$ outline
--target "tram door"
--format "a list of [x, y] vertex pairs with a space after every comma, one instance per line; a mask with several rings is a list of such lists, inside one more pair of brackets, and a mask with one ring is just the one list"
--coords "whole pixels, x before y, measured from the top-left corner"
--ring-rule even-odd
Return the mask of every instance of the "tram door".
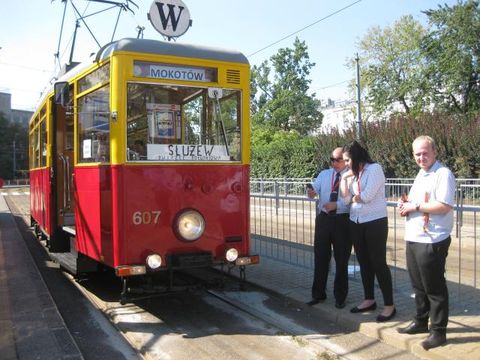
[[62, 83], [63, 87], [56, 83], [56, 92], [53, 107], [53, 128], [52, 151], [52, 173], [51, 177], [52, 195], [52, 215], [56, 234], [54, 236], [51, 246], [51, 251], [69, 251], [69, 239], [67, 233], [71, 233], [74, 229], [74, 180], [73, 176], [74, 164], [74, 131], [73, 98], [73, 86], [70, 86], [66, 83]]

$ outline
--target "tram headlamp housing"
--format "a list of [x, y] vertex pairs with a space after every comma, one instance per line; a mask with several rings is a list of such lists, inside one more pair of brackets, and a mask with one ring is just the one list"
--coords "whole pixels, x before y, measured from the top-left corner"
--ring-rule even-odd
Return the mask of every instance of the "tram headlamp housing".
[[205, 221], [202, 215], [198, 211], [191, 209], [181, 212], [177, 217], [175, 223], [175, 230], [177, 234], [182, 240], [189, 241], [194, 241], [198, 239], [204, 233], [205, 227]]
[[232, 262], [233, 262], [237, 259], [239, 254], [238, 255], [238, 250], [234, 248], [230, 248], [230, 249], [226, 251], [225, 257], [227, 261]]
[[152, 254], [147, 256], [146, 261], [147, 264], [150, 269], [155, 270], [161, 267], [162, 263], [162, 259], [160, 255], [156, 254]]

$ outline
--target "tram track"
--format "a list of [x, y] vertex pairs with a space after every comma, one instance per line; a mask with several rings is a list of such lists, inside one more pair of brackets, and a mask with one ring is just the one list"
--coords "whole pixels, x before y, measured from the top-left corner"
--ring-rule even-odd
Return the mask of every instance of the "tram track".
[[[277, 338], [282, 343], [288, 342], [287, 351], [293, 354], [298, 352], [310, 354], [305, 358], [316, 358], [312, 354], [325, 352], [324, 348], [307, 344], [307, 340], [301, 341], [301, 337], [293, 335], [296, 330], [299, 334], [308, 330], [299, 330], [299, 326], [292, 326], [291, 322], [281, 323], [282, 316], [273, 316], [262, 310], [257, 309], [259, 304], [269, 300], [268, 295], [257, 289], [243, 292], [238, 291], [238, 283], [228, 281], [227, 290], [209, 289], [201, 285], [190, 291], [139, 300], [135, 300], [123, 305], [118, 301], [104, 301], [105, 295], [99, 293], [93, 288], [76, 282], [76, 286], [94, 305], [98, 310], [104, 314], [128, 342], [144, 359], [155, 360], [167, 358], [166, 353], [161, 349], [169, 338], [184, 344], [169, 348], [166, 352], [176, 355], [170, 358], [187, 358], [184, 347], [194, 350], [209, 348], [203, 358], [207, 359], [222, 356], [222, 351], [216, 346], [217, 341], [209, 338], [239, 333], [249, 340], [241, 340], [250, 344], [247, 353], [261, 349], [257, 339], [252, 347], [252, 339], [257, 333], [266, 334], [273, 339]], [[237, 329], [240, 323], [247, 324], [255, 323], [256, 327], [246, 330], [231, 330], [231, 327]], [[178, 317], [173, 316], [183, 304], [190, 314]], [[245, 348], [230, 358], [248, 359], [241, 354]], [[249, 320], [243, 321], [231, 321], [231, 317]], [[273, 350], [263, 346], [263, 352], [268, 353]], [[257, 302], [257, 308], [248, 303], [250, 301]], [[229, 322], [233, 323], [230, 327], [221, 325]], [[192, 347], [191, 342], [197, 342]], [[194, 310], [197, 305], [198, 311]]]

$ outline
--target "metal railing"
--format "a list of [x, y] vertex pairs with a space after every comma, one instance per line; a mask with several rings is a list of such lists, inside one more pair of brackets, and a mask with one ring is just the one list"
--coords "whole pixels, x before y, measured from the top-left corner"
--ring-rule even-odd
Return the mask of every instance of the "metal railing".
[[[306, 178], [298, 178], [294, 179], [288, 178], [270, 178], [264, 179], [252, 178], [250, 181], [250, 190], [252, 194], [294, 196], [305, 195], [305, 185], [312, 182], [314, 179]], [[480, 205], [480, 179], [472, 179], [461, 178], [456, 179], [457, 189], [457, 198], [459, 198], [458, 194], [461, 190], [464, 204], [475, 205]], [[412, 185], [414, 180], [413, 178], [387, 178], [385, 186], [386, 196], [389, 201], [396, 201], [403, 193], [407, 193]]]
[[3, 186], [5, 187], [24, 186], [29, 185], [29, 179], [16, 179], [12, 180], [4, 180], [4, 182]]
[[[262, 256], [308, 268], [313, 269], [313, 243], [316, 212], [316, 201], [309, 199], [306, 195], [305, 185], [312, 179], [251, 179], [251, 187], [250, 220], [254, 251]], [[447, 261], [447, 279], [457, 284], [458, 290], [468, 288], [479, 289], [479, 258], [477, 222], [480, 210], [480, 179], [457, 179], [457, 193], [455, 211], [455, 227], [452, 233], [452, 240]], [[387, 260], [392, 268], [394, 287], [398, 276], [405, 276], [406, 269], [404, 235], [404, 218], [401, 218], [396, 209], [397, 200], [401, 194], [409, 191], [414, 179], [388, 179], [385, 187], [389, 222], [389, 236], [387, 246]], [[350, 265], [353, 276], [357, 276], [355, 257], [353, 252]]]

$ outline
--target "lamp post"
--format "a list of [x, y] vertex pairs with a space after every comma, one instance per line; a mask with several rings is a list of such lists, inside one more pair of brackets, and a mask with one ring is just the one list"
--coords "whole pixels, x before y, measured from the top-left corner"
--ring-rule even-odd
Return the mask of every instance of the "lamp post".
[[13, 146], [13, 180], [15, 180], [16, 176], [16, 138], [17, 134], [14, 135]]
[[359, 57], [357, 52], [355, 60], [356, 62], [356, 78], [357, 100], [357, 139], [360, 140], [362, 139], [362, 127], [361, 106], [361, 100], [360, 79], [360, 74]]

